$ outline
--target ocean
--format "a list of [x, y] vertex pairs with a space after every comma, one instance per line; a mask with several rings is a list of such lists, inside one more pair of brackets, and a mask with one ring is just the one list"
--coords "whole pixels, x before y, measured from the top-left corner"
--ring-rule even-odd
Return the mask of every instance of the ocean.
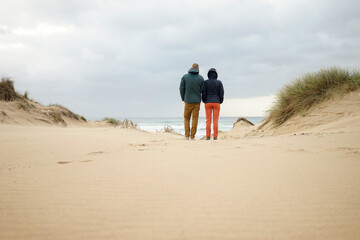
[[[165, 126], [169, 125], [177, 132], [184, 135], [184, 121], [182, 117], [163, 117], [161, 118], [130, 118], [133, 122], [137, 123], [140, 129], [150, 132], [158, 132], [163, 130]], [[219, 131], [228, 131], [232, 128], [238, 117], [219, 117]], [[197, 131], [196, 138], [201, 138], [205, 136], [206, 132], [206, 117], [199, 117], [198, 126]], [[266, 117], [245, 117], [250, 121], [255, 124], [261, 122]]]

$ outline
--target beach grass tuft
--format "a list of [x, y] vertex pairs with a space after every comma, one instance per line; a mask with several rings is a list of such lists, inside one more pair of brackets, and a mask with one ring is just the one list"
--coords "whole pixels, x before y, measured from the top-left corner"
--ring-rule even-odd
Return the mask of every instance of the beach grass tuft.
[[327, 69], [321, 69], [317, 72], [305, 74], [305, 75], [284, 86], [279, 92], [275, 102], [268, 112], [269, 114], [266, 122], [271, 122], [275, 127], [279, 126], [295, 115], [303, 113], [319, 103], [334, 97], [357, 90], [360, 86], [360, 71], [351, 71], [347, 69], [343, 69], [338, 67], [332, 67]]
[[112, 118], [106, 117], [102, 120], [105, 121], [113, 125], [115, 126], [113, 127], [119, 126], [123, 128], [133, 128], [137, 129], [138, 127], [138, 125], [132, 121], [128, 119], [124, 119], [123, 121], [118, 120], [114, 118]]
[[115, 126], [119, 126], [120, 125], [120, 121], [114, 118], [112, 118], [106, 117], [102, 120], [105, 121]]
[[24, 95], [23, 96], [24, 99], [26, 100], [30, 100], [28, 96], [28, 91], [25, 91]]
[[0, 82], [0, 100], [5, 101], [13, 101], [18, 99], [21, 98], [19, 94], [15, 91], [14, 87], [14, 83], [10, 78], [6, 78], [4, 76]]
[[172, 133], [176, 133], [174, 129], [173, 129], [171, 125], [166, 124], [164, 127], [163, 131], [165, 132]]
[[237, 123], [242, 121], [252, 126], [254, 125], [252, 122], [247, 119], [243, 117], [239, 117], [233, 125], [234, 128]]

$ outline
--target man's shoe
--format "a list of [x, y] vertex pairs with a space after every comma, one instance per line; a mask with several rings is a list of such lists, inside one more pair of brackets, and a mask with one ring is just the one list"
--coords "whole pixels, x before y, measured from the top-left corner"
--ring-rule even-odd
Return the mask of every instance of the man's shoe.
[[190, 138], [190, 140], [195, 140], [195, 138]]
[[186, 137], [183, 139], [188, 140], [189, 140], [189, 137]]
[[214, 137], [214, 140], [217, 140], [217, 137]]
[[210, 140], [210, 137], [206, 137], [206, 140]]

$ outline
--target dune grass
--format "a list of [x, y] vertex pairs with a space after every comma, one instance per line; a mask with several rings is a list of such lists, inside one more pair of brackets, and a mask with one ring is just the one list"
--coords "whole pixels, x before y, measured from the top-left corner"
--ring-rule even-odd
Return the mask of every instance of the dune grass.
[[119, 126], [123, 128], [133, 128], [137, 129], [138, 127], [138, 125], [132, 121], [128, 119], [126, 119], [122, 121], [118, 120], [114, 118], [105, 117], [102, 121], [105, 121], [113, 125], [115, 126], [113, 127]]
[[0, 82], [0, 100], [3, 101], [13, 101], [18, 99], [21, 98], [19, 94], [15, 91], [14, 86], [14, 82], [9, 78], [4, 78], [4, 76]]
[[321, 69], [317, 72], [305, 74], [305, 75], [286, 85], [281, 89], [277, 95], [276, 101], [268, 112], [269, 114], [267, 122], [272, 122], [275, 127], [279, 126], [295, 115], [303, 113], [319, 103], [334, 97], [336, 96], [340, 96], [346, 93], [357, 90], [360, 86], [360, 71], [351, 71], [347, 69], [342, 69], [338, 67], [332, 67], [327, 69]]
[[234, 128], [237, 123], [242, 121], [252, 126], [254, 125], [252, 122], [247, 119], [243, 117], [239, 117], [233, 125]]
[[120, 120], [118, 120], [114, 118], [105, 117], [102, 121], [105, 121], [115, 126], [119, 126], [120, 124]]
[[24, 95], [23, 96], [24, 99], [26, 100], [30, 100], [28, 96], [28, 91], [25, 91]]

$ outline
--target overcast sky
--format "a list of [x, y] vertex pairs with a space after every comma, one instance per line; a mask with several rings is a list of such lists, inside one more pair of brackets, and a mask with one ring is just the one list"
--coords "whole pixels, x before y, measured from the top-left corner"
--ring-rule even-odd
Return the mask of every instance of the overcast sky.
[[90, 119], [99, 119], [103, 117], [144, 117], [183, 116], [183, 105], [179, 93], [180, 79], [195, 61], [200, 64], [200, 72], [206, 79], [208, 68], [216, 67], [225, 89], [225, 99], [221, 116], [260, 116], [271, 103], [274, 94], [285, 84], [305, 73], [335, 65], [352, 69], [359, 67], [360, 53], [360, 0], [233, 0], [179, 1], [163, 0], [34, 0], [2, 0], [0, 11], [0, 76], [13, 78], [17, 91], [22, 93], [27, 90], [30, 97], [44, 104], [58, 103]]

